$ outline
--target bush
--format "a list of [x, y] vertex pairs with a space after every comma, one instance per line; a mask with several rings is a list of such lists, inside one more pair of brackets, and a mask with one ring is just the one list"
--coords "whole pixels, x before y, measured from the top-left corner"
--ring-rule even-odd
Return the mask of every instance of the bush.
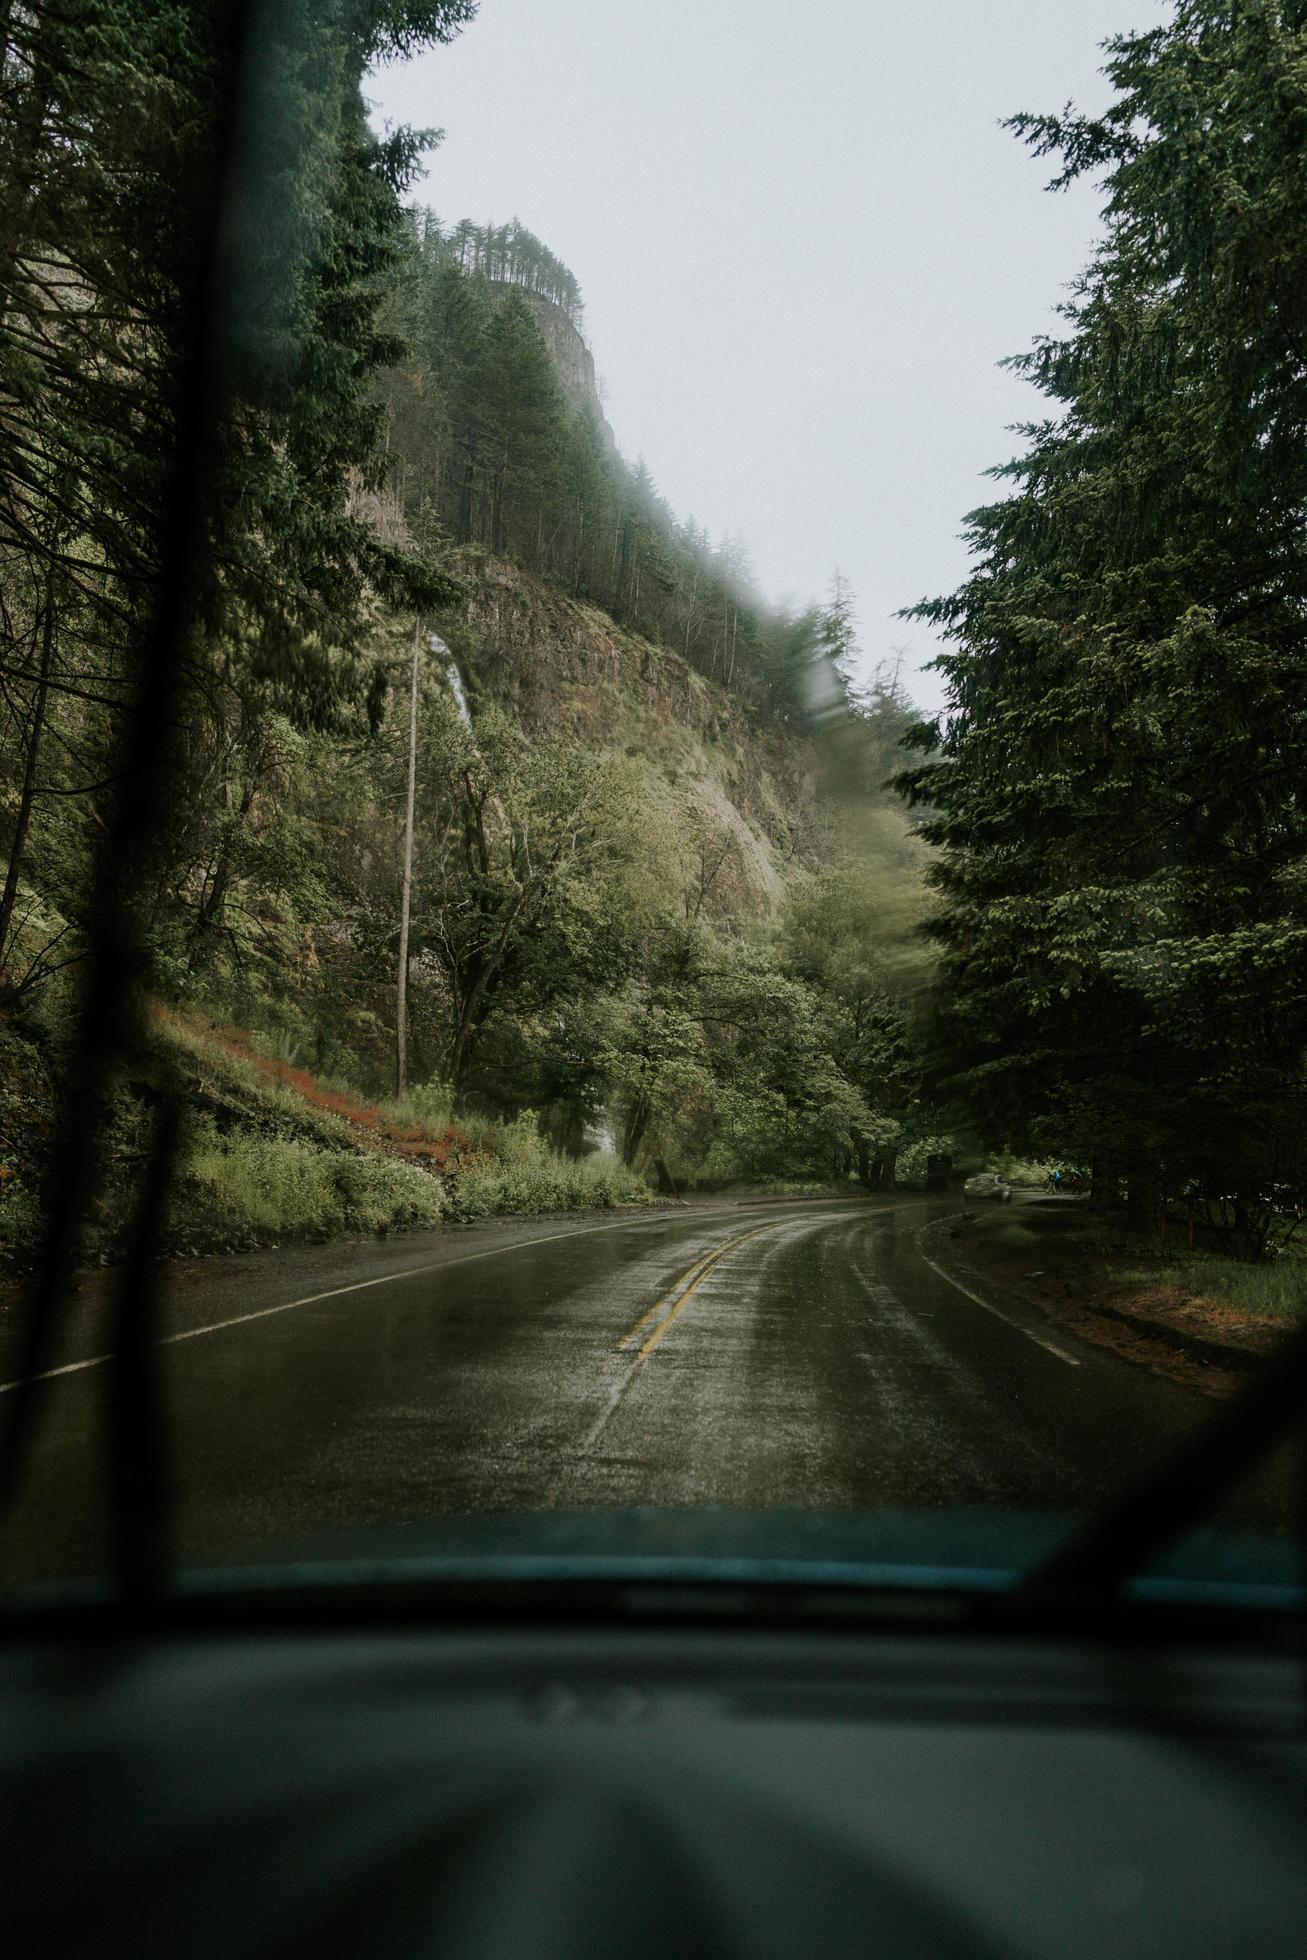
[[323, 1148], [310, 1141], [243, 1131], [221, 1136], [210, 1119], [201, 1119], [194, 1128], [174, 1201], [171, 1224], [175, 1236], [195, 1241], [233, 1240], [244, 1243], [354, 1231], [367, 1232], [437, 1220], [444, 1208], [441, 1183], [437, 1177], [401, 1160]]
[[41, 1226], [40, 1210], [35, 1192], [16, 1177], [10, 1176], [0, 1181], [0, 1270], [25, 1264], [39, 1241]]
[[439, 1177], [414, 1165], [393, 1158], [342, 1156], [335, 1168], [336, 1187], [349, 1230], [377, 1231], [434, 1222], [444, 1211], [443, 1187]]
[[493, 1157], [462, 1172], [456, 1185], [459, 1207], [470, 1217], [649, 1203], [652, 1197], [643, 1180], [625, 1169], [614, 1155], [604, 1153], [576, 1160], [555, 1154], [540, 1134], [537, 1116], [529, 1112], [512, 1123], [503, 1125], [486, 1140]]
[[1054, 1169], [1066, 1167], [1058, 1160], [1041, 1160], [1022, 1158], [1008, 1151], [988, 1160], [985, 1168], [994, 1170], [1006, 1183], [1018, 1188], [1043, 1189]]
[[[447, 1087], [437, 1082], [410, 1086], [402, 1098], [390, 1098], [381, 1103], [382, 1113], [388, 1120], [404, 1127], [424, 1130], [433, 1135], [448, 1129], [454, 1122], [451, 1094]], [[459, 1127], [466, 1129], [468, 1124], [466, 1119], [460, 1119]]]

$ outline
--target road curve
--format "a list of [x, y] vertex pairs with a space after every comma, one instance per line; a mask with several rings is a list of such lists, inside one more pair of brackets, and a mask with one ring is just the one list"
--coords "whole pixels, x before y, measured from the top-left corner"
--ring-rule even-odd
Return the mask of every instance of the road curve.
[[[538, 1221], [378, 1249], [329, 1247], [278, 1262], [249, 1259], [172, 1277], [166, 1369], [177, 1472], [178, 1551], [186, 1563], [220, 1563], [330, 1536], [340, 1551], [358, 1527], [401, 1526], [437, 1515], [639, 1505], [847, 1508], [995, 1503], [1066, 1510], [1118, 1492], [1211, 1410], [1203, 1398], [1033, 1321], [1014, 1324], [931, 1262], [919, 1236], [944, 1207], [908, 1197], [865, 1202], [656, 1212], [601, 1222]], [[97, 1452], [105, 1374], [92, 1314], [82, 1314], [58, 1363], [25, 1496], [0, 1533], [0, 1578], [82, 1575], [104, 1566]]]

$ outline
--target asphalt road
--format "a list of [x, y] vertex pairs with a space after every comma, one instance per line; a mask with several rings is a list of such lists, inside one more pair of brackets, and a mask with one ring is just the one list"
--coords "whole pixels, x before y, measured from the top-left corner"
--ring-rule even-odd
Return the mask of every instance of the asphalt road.
[[[989, 1504], [1062, 1510], [1090, 1505], [1122, 1489], [1213, 1410], [1211, 1402], [1019, 1311], [982, 1299], [942, 1271], [928, 1228], [951, 1206], [903, 1200], [656, 1212], [605, 1219], [523, 1221], [375, 1246], [330, 1247], [175, 1268], [168, 1277], [166, 1372], [177, 1474], [178, 1551], [186, 1563], [214, 1564], [363, 1527], [394, 1526], [438, 1515], [642, 1505], [851, 1509]], [[62, 1347], [22, 1501], [0, 1527], [0, 1578], [79, 1576], [104, 1566], [100, 1442], [105, 1374], [93, 1282]]]

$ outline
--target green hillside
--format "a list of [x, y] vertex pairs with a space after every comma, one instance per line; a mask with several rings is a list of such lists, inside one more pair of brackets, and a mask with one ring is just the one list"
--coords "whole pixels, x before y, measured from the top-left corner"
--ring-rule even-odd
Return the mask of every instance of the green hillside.
[[[443, 1214], [636, 1201], [697, 1185], [837, 1189], [921, 1175], [934, 1141], [918, 1053], [924, 847], [884, 787], [912, 710], [892, 682], [865, 683], [842, 581], [827, 604], [782, 612], [758, 595], [740, 548], [680, 520], [617, 448], [597, 402], [575, 279], [523, 228], [454, 228], [367, 200], [333, 206], [343, 260], [304, 265], [301, 368], [278, 368], [280, 343], [257, 344], [258, 413], [235, 415], [196, 573], [196, 626], [159, 692], [137, 687], [148, 616], [134, 520], [122, 505], [105, 403], [76, 457], [36, 369], [26, 375], [31, 424], [95, 517], [76, 576], [35, 531], [4, 565], [11, 652], [0, 797], [10, 865], [0, 922], [0, 1254], [18, 1264], [31, 1252], [56, 1133], [107, 1110], [107, 1166], [87, 1246], [113, 1257], [163, 1108], [179, 1108], [184, 1146], [173, 1185], [168, 1243], [184, 1250], [428, 1222]], [[134, 1018], [114, 1068], [81, 1087], [73, 1043], [107, 949], [132, 949]], [[110, 845], [134, 807], [127, 784], [158, 800], [148, 838]], [[69, 287], [67, 334], [113, 341]], [[166, 697], [147, 766], [131, 762], [133, 730]], [[342, 184], [373, 167], [346, 148]]]

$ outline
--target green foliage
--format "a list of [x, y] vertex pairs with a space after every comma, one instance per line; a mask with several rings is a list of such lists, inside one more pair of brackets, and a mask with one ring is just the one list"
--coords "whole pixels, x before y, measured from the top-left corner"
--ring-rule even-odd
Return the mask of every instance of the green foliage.
[[221, 1243], [262, 1241], [376, 1231], [436, 1221], [444, 1211], [441, 1182], [435, 1175], [399, 1160], [327, 1150], [305, 1139], [245, 1132], [222, 1136], [210, 1120], [199, 1122], [181, 1165], [170, 1227], [175, 1240], [197, 1236]]
[[1064, 1167], [1059, 1160], [1022, 1157], [1011, 1151], [1001, 1151], [987, 1158], [985, 1167], [994, 1171], [1003, 1181], [1016, 1188], [1043, 1189], [1054, 1170]]
[[[467, 220], [458, 224], [447, 239], [448, 248], [464, 272], [478, 273], [496, 284], [512, 284], [550, 300], [575, 326], [581, 313], [580, 289], [574, 276], [537, 237], [515, 219], [509, 225], [480, 227]], [[423, 236], [429, 241], [436, 233], [435, 220], [428, 214]]]
[[651, 1196], [648, 1185], [607, 1154], [571, 1160], [552, 1152], [542, 1137], [536, 1115], [529, 1114], [498, 1128], [493, 1135], [494, 1159], [470, 1168], [459, 1179], [457, 1193], [458, 1208], [469, 1217], [511, 1213], [527, 1213], [649, 1203]]
[[956, 1163], [961, 1153], [956, 1139], [947, 1133], [932, 1132], [915, 1138], [900, 1152], [897, 1159], [895, 1180], [898, 1185], [910, 1189], [926, 1189], [931, 1157], [947, 1159], [951, 1165]]
[[[0, 207], [6, 331], [0, 338], [0, 1012], [35, 1030], [47, 1117], [65, 1068], [68, 997], [93, 919], [121, 901], [149, 943], [143, 986], [160, 1010], [122, 1078], [94, 1252], [118, 1248], [152, 1102], [170, 1078], [203, 1113], [178, 1185], [175, 1239], [214, 1245], [431, 1220], [440, 1209], [434, 1145], [457, 1122], [459, 1147], [441, 1158], [466, 1212], [642, 1201], [650, 1174], [766, 1179], [819, 1188], [889, 1180], [897, 1150], [925, 1132], [910, 1007], [915, 846], [878, 791], [907, 712], [892, 678], [854, 697], [853, 595], [840, 584], [829, 608], [780, 615], [758, 596], [742, 545], [675, 520], [645, 466], [622, 461], [587, 385], [576, 280], [524, 227], [441, 229], [399, 205], [426, 137], [371, 134], [359, 89], [370, 62], [451, 35], [472, 11], [468, 1], [258, 9], [235, 155], [216, 298], [201, 259], [233, 49], [221, 6], [94, 0], [62, 12], [37, 2], [5, 13]], [[187, 632], [173, 650], [181, 683], [158, 766], [170, 819], [128, 865], [103, 863], [124, 773], [124, 740], [161, 576], [181, 402], [200, 320], [216, 334], [210, 437], [182, 459], [204, 475]], [[528, 570], [523, 661], [554, 658], [547, 598], [624, 673], [621, 733], [596, 737], [514, 712], [515, 682], [482, 683], [468, 659], [474, 727], [455, 712], [431, 622], [494, 650], [505, 558]], [[418, 677], [408, 1056], [430, 1087], [377, 1114], [392, 1073], [408, 747], [405, 682], [417, 644]], [[22, 1244], [41, 1153], [0, 1163], [0, 1238]], [[640, 750], [657, 688], [678, 699], [674, 765]], [[621, 1150], [584, 1154], [611, 1123]], [[819, 826], [809, 812], [818, 777], [828, 797]], [[203, 1014], [246, 1036], [200, 1032]]]
[[[191, 811], [209, 818], [212, 847], [193, 931], [201, 939], [221, 912], [242, 773], [255, 771], [264, 719], [276, 710], [303, 726], [361, 722], [375, 681], [366, 646], [376, 599], [431, 602], [451, 589], [431, 565], [380, 538], [361, 500], [381, 475], [381, 419], [369, 377], [396, 349], [379, 316], [403, 243], [399, 195], [422, 142], [404, 130], [379, 143], [369, 131], [359, 85], [368, 63], [389, 48], [447, 38], [472, 11], [468, 0], [316, 7], [303, 0], [253, 12], [248, 62], [237, 78], [232, 23], [222, 5], [91, 0], [67, 10], [38, 3], [3, 11], [0, 260], [6, 302], [0, 357], [0, 811], [7, 867], [0, 893], [0, 999], [20, 1000], [78, 953], [79, 933], [105, 877], [93, 860], [120, 791], [121, 739], [149, 636], [176, 487], [178, 429], [204, 321], [217, 340], [206, 374], [210, 439], [188, 436], [184, 468], [204, 471], [203, 509], [190, 555], [191, 628], [174, 651], [182, 680], [171, 753], [155, 758], [160, 773], [186, 779]], [[154, 837], [150, 862], [130, 865], [131, 902], [153, 921], [160, 890], [192, 888], [198, 868], [192, 824]], [[205, 261], [227, 100], [240, 87], [239, 135], [225, 175], [227, 248], [210, 294]], [[177, 989], [196, 952], [166, 931], [157, 938], [158, 983]], [[38, 864], [41, 906], [27, 903]]]
[[25, 1266], [40, 1234], [41, 1212], [39, 1194], [26, 1179], [14, 1178], [0, 1186], [0, 1271]]
[[1184, 0], [1170, 25], [1108, 43], [1115, 102], [1102, 118], [1019, 118], [1016, 127], [1039, 152], [1060, 155], [1064, 180], [1105, 168], [1106, 236], [1064, 310], [1065, 331], [1015, 364], [1050, 398], [1050, 419], [1024, 430], [1025, 452], [997, 473], [1007, 495], [968, 520], [976, 568], [957, 594], [919, 609], [949, 634], [947, 714], [913, 737], [930, 757], [902, 778], [940, 852], [938, 1065], [990, 1141], [1093, 1160], [1105, 1185], [1125, 1176], [1135, 1217], [1145, 1223], [1165, 1193], [1237, 1194], [1240, 1249], [1255, 1258], [1265, 1242], [1251, 1222], [1259, 1193], [1307, 1172], [1303, 1070], [1307, 1001], [1300, 984], [1307, 844], [1299, 784], [1306, 736], [1307, 384], [1296, 323], [1306, 276], [1307, 25], [1298, 6]]

